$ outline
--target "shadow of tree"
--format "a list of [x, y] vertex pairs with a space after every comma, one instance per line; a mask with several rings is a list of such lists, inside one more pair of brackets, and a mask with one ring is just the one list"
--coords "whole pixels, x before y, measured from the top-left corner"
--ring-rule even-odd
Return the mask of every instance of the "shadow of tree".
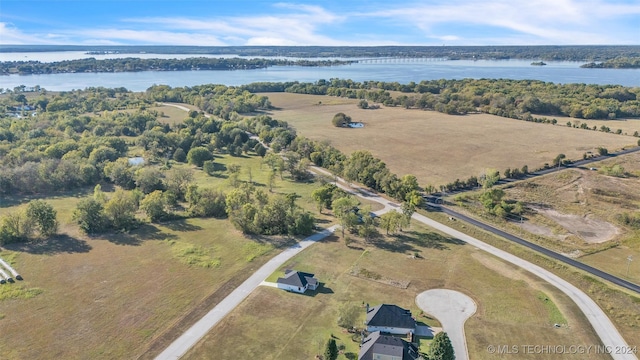
[[[30, 200], [49, 200], [66, 198], [70, 197], [81, 198], [89, 196], [93, 193], [94, 187], [92, 186], [88, 186], [86, 187], [82, 187], [70, 190], [60, 191], [55, 191], [39, 194], [11, 194], [3, 195], [0, 201], [0, 208], [5, 208], [28, 203]], [[113, 191], [113, 184], [101, 184], [102, 190], [108, 192]]]
[[298, 243], [298, 239], [292, 237], [286, 236], [271, 236], [256, 234], [244, 234], [247, 238], [262, 244], [270, 244], [278, 248], [286, 248], [294, 245]]
[[449, 245], [464, 245], [465, 241], [450, 237], [446, 237], [440, 234], [434, 232], [422, 233], [424, 232], [407, 231], [403, 233], [394, 236], [400, 240], [411, 243], [421, 247], [432, 249], [443, 250], [449, 249]]
[[352, 360], [356, 360], [357, 358], [357, 354], [350, 352], [346, 352], [348, 353], [344, 353], [344, 355], [347, 359]]
[[178, 238], [177, 235], [165, 233], [155, 226], [150, 224], [145, 224], [136, 229], [126, 233], [122, 232], [106, 234], [101, 235], [100, 238], [104, 239], [115, 244], [119, 245], [140, 246], [144, 241], [151, 240], [165, 240]]
[[338, 235], [334, 234], [333, 234], [326, 237], [319, 241], [322, 242], [336, 242], [340, 241], [340, 237]]
[[418, 250], [413, 246], [407, 242], [404, 235], [394, 235], [392, 240], [387, 240], [383, 237], [377, 237], [373, 238], [368, 241], [369, 244], [383, 250], [389, 251], [393, 252], [404, 253]]
[[43, 255], [41, 254], [51, 255], [63, 253], [84, 253], [89, 252], [92, 248], [86, 241], [69, 236], [65, 234], [61, 234], [46, 240], [34, 242], [8, 244], [3, 247], [9, 250], [34, 254]]
[[202, 230], [203, 228], [197, 225], [192, 224], [186, 221], [188, 220], [184, 219], [180, 219], [178, 220], [171, 221], [161, 224], [165, 227], [171, 230], [176, 231], [180, 231], [184, 232], [189, 231], [195, 231]]

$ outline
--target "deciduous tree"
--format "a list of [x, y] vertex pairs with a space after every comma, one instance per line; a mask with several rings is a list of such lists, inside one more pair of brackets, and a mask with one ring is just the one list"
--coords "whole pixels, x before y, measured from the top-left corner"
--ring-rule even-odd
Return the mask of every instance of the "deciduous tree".
[[41, 200], [33, 200], [28, 203], [26, 214], [29, 219], [30, 218], [34, 225], [36, 230], [39, 232], [41, 236], [48, 237], [53, 235], [58, 231], [57, 211], [49, 204]]
[[357, 224], [358, 218], [355, 213], [355, 209], [358, 204], [358, 200], [350, 196], [346, 196], [333, 200], [332, 204], [332, 208], [335, 215], [340, 221], [343, 240], [345, 236], [345, 228], [351, 228]]
[[198, 167], [202, 167], [205, 161], [213, 159], [213, 155], [207, 148], [200, 146], [190, 149], [187, 155], [187, 159], [188, 163], [194, 165]]

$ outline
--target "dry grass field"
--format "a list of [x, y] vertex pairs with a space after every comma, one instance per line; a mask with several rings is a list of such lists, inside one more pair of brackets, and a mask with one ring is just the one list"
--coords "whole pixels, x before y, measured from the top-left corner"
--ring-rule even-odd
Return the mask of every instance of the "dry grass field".
[[[528, 165], [530, 170], [551, 162], [560, 153], [564, 153], [569, 159], [581, 159], [584, 153], [590, 151], [594, 152], [597, 147], [605, 147], [611, 151], [636, 144], [638, 138], [570, 128], [564, 126], [532, 123], [483, 114], [453, 116], [431, 111], [407, 110], [400, 108], [382, 108], [375, 110], [361, 110], [356, 105], [358, 100], [323, 96], [282, 93], [266, 93], [273, 105], [280, 109], [269, 112], [272, 117], [286, 121], [296, 128], [299, 134], [315, 140], [327, 140], [334, 146], [347, 153], [357, 150], [368, 150], [385, 162], [391, 170], [399, 175], [410, 173], [416, 175], [422, 185], [429, 184], [438, 185], [480, 174], [491, 168], [500, 170]], [[366, 127], [359, 129], [334, 128], [330, 121], [337, 112], [342, 112], [352, 117], [353, 121], [363, 122]]]
[[[0, 286], [0, 359], [49, 359], [53, 357], [91, 359], [151, 358], [167, 345], [175, 328], [183, 331], [272, 256], [281, 250], [279, 246], [290, 243], [291, 239], [280, 237], [246, 236], [237, 231], [228, 220], [204, 219], [188, 219], [159, 224], [147, 224], [134, 231], [93, 237], [84, 236], [72, 222], [73, 210], [81, 198], [91, 195], [93, 189], [89, 188], [42, 198], [57, 209], [61, 235], [48, 241], [26, 245], [13, 244], [0, 249], [0, 257], [10, 262], [24, 276], [24, 281]], [[215, 158], [221, 164], [237, 163], [242, 166], [241, 181], [248, 181], [249, 167], [256, 186], [264, 187], [268, 166], [262, 166], [260, 157], [224, 157]], [[295, 192], [302, 196], [298, 201], [301, 206], [317, 214], [316, 207], [309, 195], [319, 183], [294, 183], [286, 179], [277, 181], [273, 192], [284, 193]], [[229, 190], [230, 185], [226, 177], [212, 177], [197, 169], [195, 179], [199, 185]], [[0, 206], [0, 215], [23, 205], [33, 197], [3, 197]], [[108, 197], [113, 187], [103, 186], [103, 190]], [[326, 224], [327, 220], [324, 216], [319, 219]]]
[[[19, 292], [0, 302], [0, 311], [3, 315], [0, 325], [0, 351], [3, 359], [49, 359], [53, 357], [66, 358], [114, 359], [136, 357], [144, 352], [147, 346], [189, 311], [235, 276], [247, 274], [266, 261], [273, 246], [259, 243], [240, 234], [226, 220], [192, 219], [161, 225], [148, 225], [130, 233], [91, 238], [64, 235], [46, 245], [9, 246], [0, 253], [0, 257], [13, 259], [14, 267], [23, 274], [25, 280], [14, 284], [5, 284], [0, 287], [0, 296], [16, 289], [38, 289], [42, 293], [26, 300]], [[195, 257], [199, 261], [213, 261], [219, 265], [208, 268], [186, 264]], [[254, 258], [251, 263], [245, 259]]]
[[[213, 355], [217, 359], [253, 358], [270, 359], [312, 359], [317, 354], [322, 354], [324, 345], [332, 334], [345, 349], [339, 359], [357, 359], [359, 335], [354, 336], [337, 327], [338, 308], [349, 301], [363, 308], [360, 320], [364, 320], [364, 304], [393, 303], [411, 310], [418, 320], [430, 324], [437, 323], [421, 315], [415, 303], [415, 296], [425, 290], [435, 288], [448, 288], [460, 291], [472, 297], [478, 303], [478, 311], [467, 322], [465, 328], [471, 359], [490, 359], [496, 356], [486, 351], [488, 345], [509, 344], [598, 344], [597, 338], [573, 303], [565, 296], [536, 278], [479, 250], [414, 224], [410, 230], [394, 237], [382, 238], [368, 244], [358, 239], [348, 247], [337, 237], [330, 238], [304, 251], [284, 265], [281, 270], [292, 268], [313, 272], [323, 284], [321, 291], [310, 295], [300, 295], [264, 287], [258, 289], [186, 355], [185, 359], [210, 359]], [[406, 290], [374, 279], [379, 276], [389, 280], [410, 283]], [[556, 329], [552, 324], [564, 321], [567, 325]], [[421, 339], [421, 350], [426, 350], [428, 341]], [[514, 359], [528, 358], [521, 355], [513, 355]], [[593, 355], [584, 358], [606, 358]], [[281, 271], [271, 277], [276, 278]]]
[[[604, 160], [588, 166], [601, 170], [605, 166], [621, 165], [628, 174], [623, 177], [608, 176], [598, 171], [583, 169], [568, 169], [561, 172], [530, 179], [504, 188], [508, 198], [524, 202], [532, 210], [527, 212], [525, 221], [521, 227], [547, 246], [557, 248], [574, 256], [579, 256], [581, 261], [618, 276], [640, 283], [640, 261], [627, 262], [627, 256], [640, 260], [640, 231], [620, 222], [619, 216], [624, 213], [637, 215], [640, 208], [640, 196], [637, 191], [640, 187], [640, 154], [635, 153]], [[512, 232], [521, 231], [511, 223]]]

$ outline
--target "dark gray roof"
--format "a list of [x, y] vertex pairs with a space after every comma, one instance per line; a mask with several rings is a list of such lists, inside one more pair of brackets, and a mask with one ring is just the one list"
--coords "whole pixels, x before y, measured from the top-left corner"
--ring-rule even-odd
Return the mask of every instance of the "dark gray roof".
[[402, 339], [391, 336], [383, 335], [379, 332], [372, 332], [364, 341], [360, 350], [358, 360], [373, 360], [375, 354], [397, 357], [403, 360], [416, 360], [421, 358], [416, 347], [412, 344]]
[[390, 327], [414, 329], [416, 325], [415, 321], [411, 316], [411, 312], [396, 305], [382, 304], [371, 308], [367, 311], [365, 324], [369, 326]]
[[295, 286], [300, 287], [304, 287], [308, 284], [317, 285], [317, 279], [314, 278], [314, 274], [307, 273], [298, 271], [286, 270], [284, 278], [278, 278], [277, 283]]

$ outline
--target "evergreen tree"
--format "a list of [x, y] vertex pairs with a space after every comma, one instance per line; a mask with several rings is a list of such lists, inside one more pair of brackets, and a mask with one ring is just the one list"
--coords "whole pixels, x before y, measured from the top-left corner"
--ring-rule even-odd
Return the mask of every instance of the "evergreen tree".
[[325, 350], [324, 356], [324, 360], [336, 360], [338, 355], [338, 349], [336, 343], [336, 342], [332, 337], [327, 343]]
[[441, 332], [436, 334], [429, 350], [428, 358], [431, 360], [455, 360], [455, 356], [453, 347], [449, 338], [446, 332]]

